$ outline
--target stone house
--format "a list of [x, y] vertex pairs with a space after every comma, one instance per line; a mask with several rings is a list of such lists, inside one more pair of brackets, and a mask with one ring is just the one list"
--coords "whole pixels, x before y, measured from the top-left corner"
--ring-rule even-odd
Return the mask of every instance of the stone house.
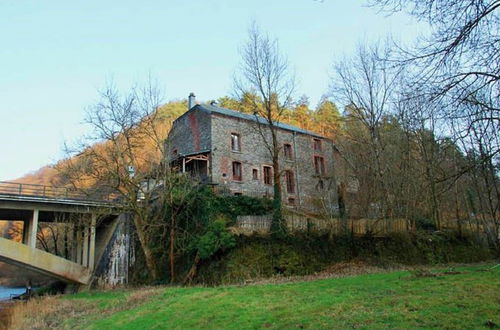
[[[236, 195], [264, 196], [272, 197], [273, 189], [272, 160], [268, 150], [264, 138], [270, 131], [264, 118], [219, 107], [213, 104], [195, 104], [194, 95], [190, 94], [188, 111], [175, 120], [166, 142], [167, 160], [181, 171], [189, 173], [195, 178], [208, 184], [213, 184], [217, 190]], [[338, 153], [332, 141], [315, 133], [282, 123], [277, 123], [279, 140], [282, 146], [280, 157], [281, 178], [283, 202], [288, 205], [308, 209], [316, 209], [324, 205], [327, 199], [330, 206], [336, 203], [337, 186], [334, 174], [335, 159]]]

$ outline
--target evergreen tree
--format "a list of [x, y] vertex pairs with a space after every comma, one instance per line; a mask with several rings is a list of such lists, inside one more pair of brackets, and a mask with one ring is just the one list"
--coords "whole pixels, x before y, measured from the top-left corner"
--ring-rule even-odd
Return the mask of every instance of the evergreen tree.
[[315, 131], [325, 136], [330, 138], [334, 138], [338, 133], [341, 128], [341, 116], [336, 104], [324, 98], [323, 98], [318, 105], [316, 110], [314, 114], [315, 127]]

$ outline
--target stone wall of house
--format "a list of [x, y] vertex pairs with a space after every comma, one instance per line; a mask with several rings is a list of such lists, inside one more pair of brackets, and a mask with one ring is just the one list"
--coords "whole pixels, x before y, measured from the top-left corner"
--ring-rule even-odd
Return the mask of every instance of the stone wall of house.
[[[328, 208], [330, 210], [337, 207], [337, 184], [335, 176], [335, 171], [336, 167], [334, 153], [335, 153], [332, 141], [325, 139], [320, 139], [321, 150], [314, 150], [314, 137], [303, 134], [296, 134], [294, 143], [295, 151], [293, 164], [296, 170], [299, 184], [300, 202], [303, 205], [307, 205], [311, 208], [322, 209]], [[325, 172], [321, 175], [316, 174], [314, 160], [314, 156], [323, 157]]]
[[[272, 186], [263, 184], [263, 166], [267, 165], [271, 166], [272, 162], [268, 152], [264, 145], [260, 142], [262, 138], [256, 130], [251, 126], [249, 121], [237, 118], [212, 114], [212, 141], [211, 164], [212, 181], [228, 189], [233, 193], [239, 193], [256, 196], [272, 195]], [[235, 160], [242, 163], [242, 181], [237, 181], [233, 180], [232, 173], [232, 164]], [[241, 139], [241, 152], [231, 151], [231, 133], [239, 134]], [[252, 169], [258, 170], [258, 180], [252, 179]]]
[[176, 158], [174, 150], [176, 150], [178, 155], [188, 155], [200, 152], [205, 152], [211, 150], [211, 133], [210, 114], [204, 111], [198, 110], [196, 106], [181, 116], [174, 122], [168, 138], [166, 141], [166, 146], [167, 156], [169, 159]]
[[[238, 193], [255, 196], [272, 196], [273, 189], [272, 185], [264, 185], [263, 166], [272, 166], [270, 154], [264, 142], [263, 133], [267, 141], [271, 141], [268, 128], [262, 125], [262, 135], [259, 131], [257, 124], [246, 120], [216, 114], [212, 114], [211, 126], [212, 136], [211, 170], [212, 180], [233, 193]], [[278, 136], [281, 145], [287, 143], [292, 146], [293, 160], [286, 160], [282, 151], [280, 164], [283, 170], [290, 170], [294, 173], [295, 185], [295, 193], [288, 193], [286, 188], [285, 175], [282, 175], [283, 199], [286, 204], [292, 200], [297, 205], [318, 211], [325, 207], [335, 208], [336, 202], [336, 183], [334, 175], [334, 147], [331, 141], [321, 138], [321, 151], [314, 151], [314, 136], [284, 130], [280, 130]], [[319, 176], [315, 173], [314, 156], [322, 156], [325, 163], [325, 175]], [[242, 181], [233, 181], [232, 172], [232, 164], [236, 161], [242, 163]], [[239, 134], [241, 139], [241, 152], [231, 151], [231, 133]], [[252, 172], [255, 168], [258, 172], [258, 178], [254, 181]], [[319, 185], [321, 179], [323, 188]]]

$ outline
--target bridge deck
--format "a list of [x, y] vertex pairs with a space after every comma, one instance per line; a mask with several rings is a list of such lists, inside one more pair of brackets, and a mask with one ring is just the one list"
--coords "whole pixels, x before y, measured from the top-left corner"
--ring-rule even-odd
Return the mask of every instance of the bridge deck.
[[15, 242], [4, 238], [0, 238], [0, 261], [12, 264], [33, 270], [66, 281], [81, 284], [88, 284], [91, 274], [89, 269], [81, 265], [38, 249], [32, 248], [24, 244]]

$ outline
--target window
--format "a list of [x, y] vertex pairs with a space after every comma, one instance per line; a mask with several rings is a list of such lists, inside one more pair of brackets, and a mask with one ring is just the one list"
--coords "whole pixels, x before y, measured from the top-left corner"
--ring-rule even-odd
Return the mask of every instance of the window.
[[233, 151], [240, 152], [241, 150], [241, 146], [240, 135], [235, 133], [231, 133], [231, 150]]
[[289, 199], [288, 197], [288, 204], [291, 205], [295, 205], [295, 198], [290, 197]]
[[177, 157], [178, 155], [178, 150], [177, 149], [173, 149], [172, 153], [173, 157]]
[[234, 196], [241, 196], [244, 195], [240, 192], [234, 192]]
[[272, 183], [272, 167], [268, 166], [264, 166], [263, 168], [264, 178], [264, 184], [271, 185]]
[[239, 162], [233, 162], [232, 165], [233, 176], [233, 180], [238, 181], [242, 181], [242, 164]]
[[320, 156], [314, 156], [314, 161], [315, 173], [318, 175], [324, 175], [325, 173], [325, 171], [324, 158]]
[[258, 180], [258, 170], [256, 169], [252, 169], [252, 176], [253, 180]]
[[317, 187], [316, 185], [317, 190], [324, 190], [324, 184], [323, 180], [320, 179], [318, 182]]
[[286, 171], [285, 172], [285, 178], [286, 182], [287, 192], [291, 194], [295, 193], [295, 186], [294, 175], [292, 171], [288, 170]]
[[284, 153], [285, 159], [289, 160], [293, 160], [293, 157], [292, 148], [291, 144], [284, 144]]
[[314, 139], [313, 146], [315, 151], [321, 151], [322, 149], [321, 140], [319, 139]]

